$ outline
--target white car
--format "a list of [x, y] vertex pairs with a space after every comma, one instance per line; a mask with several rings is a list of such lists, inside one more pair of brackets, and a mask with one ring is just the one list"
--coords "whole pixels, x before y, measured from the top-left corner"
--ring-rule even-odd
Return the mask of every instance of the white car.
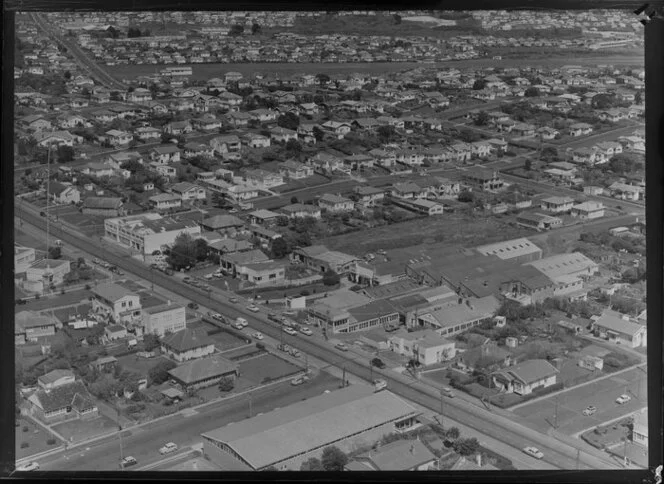
[[209, 280], [213, 279], [214, 278], [214, 274], [208, 274], [204, 276], [204, 279]]
[[241, 330], [243, 329], [243, 325], [242, 324], [238, 322], [233, 322], [235, 323], [232, 323], [231, 327], [237, 330]]
[[545, 455], [535, 447], [527, 447], [523, 449], [525, 453], [537, 459], [542, 459]]
[[169, 442], [159, 449], [160, 454], [164, 455], [173, 452], [177, 451], [178, 447], [175, 443], [171, 442]]
[[305, 335], [310, 336], [314, 335], [313, 334], [313, 331], [309, 328], [305, 326], [303, 326], [300, 328], [300, 332]]
[[284, 332], [285, 332], [290, 335], [296, 335], [297, 333], [297, 331], [290, 327], [284, 327]]
[[631, 398], [629, 395], [623, 394], [616, 399], [616, 403], [621, 404], [623, 404], [628, 402], [632, 399]]
[[378, 391], [387, 388], [387, 383], [386, 381], [381, 379], [378, 379], [373, 382], [375, 391]]
[[213, 318], [219, 321], [224, 321], [224, 317], [220, 313], [216, 313], [212, 315]]
[[40, 467], [38, 463], [34, 461], [27, 463], [16, 468], [17, 471], [35, 471], [40, 469]]
[[253, 312], [258, 312], [260, 311], [259, 307], [253, 304], [252, 304], [248, 306], [247, 309]]
[[256, 332], [252, 334], [252, 337], [258, 340], [262, 340], [263, 338], [263, 337], [262, 333], [258, 332]]

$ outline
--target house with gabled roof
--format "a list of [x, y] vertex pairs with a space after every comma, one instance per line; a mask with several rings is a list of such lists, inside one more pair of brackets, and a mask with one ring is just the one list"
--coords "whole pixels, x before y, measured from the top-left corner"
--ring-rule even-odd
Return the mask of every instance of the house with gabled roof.
[[301, 179], [309, 177], [314, 175], [314, 170], [312, 167], [296, 161], [294, 160], [288, 160], [279, 164], [279, 172], [282, 176], [287, 177], [291, 179]]
[[[48, 424], [76, 419], [88, 419], [98, 416], [98, 409], [92, 397], [87, 390], [82, 382], [78, 381], [73, 381], [46, 388], [41, 388], [27, 398], [30, 405], [29, 411], [31, 415]], [[62, 370], [54, 370], [58, 372]]]
[[535, 389], [542, 388], [546, 388], [556, 383], [559, 372], [559, 370], [546, 360], [540, 359], [528, 360], [492, 373], [491, 378], [494, 385], [504, 391], [521, 395], [530, 395]]
[[354, 202], [351, 200], [343, 196], [325, 193], [318, 200], [318, 205], [321, 209], [325, 209], [329, 212], [349, 212], [353, 210], [354, 206]]
[[623, 344], [631, 348], [643, 347], [647, 346], [647, 325], [633, 321], [629, 316], [608, 309], [603, 312], [601, 316], [592, 323], [591, 329], [596, 336], [617, 344]]
[[165, 144], [152, 148], [149, 152], [149, 156], [152, 161], [161, 164], [167, 164], [175, 162], [179, 162], [181, 159], [181, 151], [176, 145], [172, 144]]
[[193, 183], [189, 182], [181, 182], [175, 184], [171, 186], [171, 192], [176, 195], [179, 196], [182, 201], [195, 200], [206, 200], [206, 190], [203, 188]]
[[182, 330], [163, 336], [161, 340], [161, 349], [163, 353], [181, 363], [190, 360], [207, 356], [213, 354], [215, 350], [214, 340], [208, 336], [207, 332], [203, 328], [196, 329], [184, 328]]

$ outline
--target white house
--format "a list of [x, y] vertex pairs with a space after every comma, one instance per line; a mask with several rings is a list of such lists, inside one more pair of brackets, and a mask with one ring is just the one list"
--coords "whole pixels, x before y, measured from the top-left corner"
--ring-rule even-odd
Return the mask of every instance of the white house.
[[519, 395], [527, 395], [537, 388], [546, 388], [556, 383], [559, 370], [546, 360], [539, 359], [525, 361], [498, 371], [492, 374], [492, 381], [495, 386], [502, 389], [507, 392], [512, 392]]
[[588, 201], [573, 206], [571, 210], [571, 215], [580, 219], [591, 219], [603, 217], [605, 210], [603, 204], [600, 202], [592, 201]]

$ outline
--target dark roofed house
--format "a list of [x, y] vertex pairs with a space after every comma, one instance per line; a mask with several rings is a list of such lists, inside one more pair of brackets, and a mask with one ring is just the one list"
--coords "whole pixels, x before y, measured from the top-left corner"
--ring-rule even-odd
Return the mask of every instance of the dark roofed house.
[[169, 371], [169, 374], [183, 389], [208, 387], [216, 384], [223, 378], [231, 378], [234, 380], [238, 374], [238, 365], [220, 355], [214, 355], [194, 360], [181, 365]]
[[50, 389], [40, 389], [28, 398], [30, 405], [30, 414], [46, 423], [51, 423], [80, 418], [90, 418], [98, 415], [98, 410], [92, 398], [85, 387], [82, 382], [74, 381], [74, 382], [57, 386]]
[[361, 454], [356, 457], [345, 466], [345, 469], [351, 471], [359, 470], [368, 471], [414, 471], [437, 470], [438, 458], [418, 439], [405, 439], [396, 441]]
[[162, 351], [179, 362], [207, 356], [214, 353], [214, 341], [210, 338], [205, 330], [199, 329], [195, 330], [187, 328], [180, 331], [163, 336], [161, 343]]
[[490, 370], [500, 368], [509, 365], [511, 360], [509, 352], [500, 347], [495, 344], [488, 344], [475, 347], [461, 353], [455, 364], [463, 369], [471, 371], [483, 369]]
[[99, 215], [110, 217], [115, 216], [119, 216], [123, 214], [123, 202], [121, 198], [109, 197], [88, 197], [83, 200], [82, 213], [84, 214]]
[[244, 227], [245, 223], [244, 221], [232, 215], [225, 215], [217, 215], [203, 220], [201, 224], [203, 228], [210, 230], [219, 230], [238, 229]]
[[492, 379], [497, 388], [520, 395], [527, 395], [537, 388], [545, 388], [555, 384], [559, 370], [546, 360], [539, 359], [525, 361], [516, 365], [497, 371], [492, 374]]

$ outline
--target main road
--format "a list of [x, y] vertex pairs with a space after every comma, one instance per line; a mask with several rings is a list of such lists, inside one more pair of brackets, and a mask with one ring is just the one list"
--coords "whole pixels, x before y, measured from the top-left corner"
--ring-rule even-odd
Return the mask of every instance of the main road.
[[37, 26], [57, 42], [66, 48], [68, 53], [72, 55], [77, 63], [87, 72], [93, 77], [100, 81], [104, 85], [110, 88], [123, 90], [127, 87], [122, 83], [118, 81], [86, 55], [77, 43], [66, 38], [53, 26], [48, 24], [41, 13], [31, 12], [31, 17]]
[[[533, 430], [494, 412], [450, 399], [445, 406], [445, 416], [462, 423], [490, 437], [517, 449], [533, 444], [542, 450], [547, 463], [561, 469], [603, 469], [617, 466], [607, 455], [589, 448], [580, 442], [563, 443]], [[93, 254], [144, 280], [154, 279], [155, 285], [165, 287], [187, 299], [233, 318], [241, 316], [248, 320], [252, 327], [275, 339], [280, 338], [281, 328], [267, 320], [266, 314], [254, 313], [231, 303], [217, 294], [210, 300], [208, 294], [185, 284], [174, 278], [155, 272], [138, 262], [102, 249], [92, 240], [71, 231], [65, 231], [55, 225], [50, 229], [55, 237], [84, 251]], [[368, 381], [372, 376], [367, 362], [355, 360], [324, 342], [302, 336], [294, 336], [291, 340], [300, 350]], [[440, 397], [434, 389], [396, 373], [378, 371], [388, 383], [392, 392], [436, 412], [440, 407]], [[22, 218], [29, 223], [44, 230], [46, 220], [24, 207], [20, 209]]]

